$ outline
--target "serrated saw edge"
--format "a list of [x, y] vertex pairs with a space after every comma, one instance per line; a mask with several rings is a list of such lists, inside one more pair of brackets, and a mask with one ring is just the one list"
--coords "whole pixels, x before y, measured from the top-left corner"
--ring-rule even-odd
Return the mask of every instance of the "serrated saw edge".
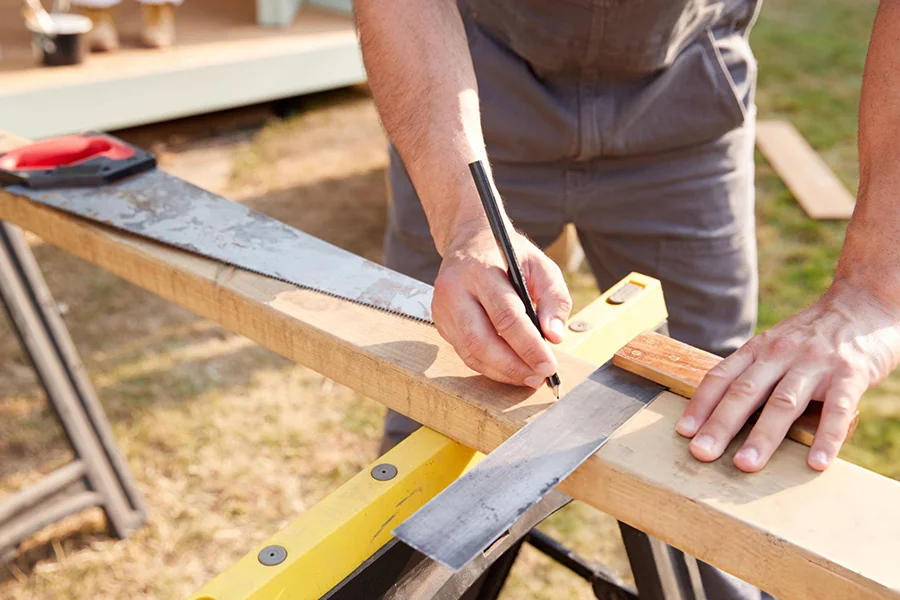
[[[7, 192], [90, 222], [233, 267], [308, 290], [432, 326], [429, 297], [431, 286], [349, 252], [248, 207], [193, 185], [158, 169], [109, 185], [91, 187], [37, 190], [17, 185], [6, 187]], [[380, 300], [381, 304], [365, 300], [367, 295]]]

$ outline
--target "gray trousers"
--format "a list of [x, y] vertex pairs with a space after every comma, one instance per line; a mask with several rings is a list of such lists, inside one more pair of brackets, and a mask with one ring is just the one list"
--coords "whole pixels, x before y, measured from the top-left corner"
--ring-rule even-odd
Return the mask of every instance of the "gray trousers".
[[[496, 184], [513, 224], [543, 249], [553, 242], [567, 223], [575, 224], [587, 261], [602, 291], [634, 270], [661, 280], [672, 337], [722, 356], [734, 351], [754, 334], [757, 308], [757, 274], [754, 211], [754, 181], [755, 67], [744, 36], [738, 32], [709, 30], [684, 50], [667, 71], [654, 81], [601, 86], [590, 90], [536, 82], [519, 60], [464, 16], [482, 103], [482, 122]], [[386, 264], [393, 269], [432, 284], [441, 265], [421, 203], [397, 153], [391, 147], [389, 174], [391, 203], [386, 241]], [[699, 563], [708, 600], [757, 600], [771, 597], [720, 570]], [[390, 410], [385, 421], [383, 450], [395, 445], [418, 427], [417, 422]], [[585, 113], [597, 118], [586, 124]]]

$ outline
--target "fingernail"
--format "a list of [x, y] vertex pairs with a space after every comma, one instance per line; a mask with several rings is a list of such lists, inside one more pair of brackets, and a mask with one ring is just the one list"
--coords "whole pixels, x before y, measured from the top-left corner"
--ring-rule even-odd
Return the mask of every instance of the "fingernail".
[[691, 416], [684, 416], [678, 423], [675, 430], [682, 435], [691, 436], [695, 434], [698, 428], [696, 419]]
[[555, 318], [551, 318], [549, 325], [551, 332], [558, 336], [562, 337], [564, 333], [564, 323], [559, 318], [553, 317]]
[[814, 452], [811, 458], [811, 462], [817, 467], [824, 468], [828, 466], [828, 456], [823, 450], [819, 450]]
[[549, 377], [555, 371], [555, 367], [551, 363], [547, 362], [542, 362], [537, 365], [535, 369], [536, 373], [543, 375], [545, 377]]
[[526, 385], [535, 389], [539, 389], [543, 384], [545, 378], [540, 377], [536, 376], [528, 376], [524, 381]]
[[749, 448], [745, 448], [739, 451], [735, 457], [736, 460], [747, 463], [752, 466], [756, 466], [759, 460], [759, 451], [755, 448], [751, 447]]
[[707, 435], [702, 435], [693, 439], [692, 444], [695, 448], [700, 450], [706, 453], [712, 453], [715, 442], [711, 436]]

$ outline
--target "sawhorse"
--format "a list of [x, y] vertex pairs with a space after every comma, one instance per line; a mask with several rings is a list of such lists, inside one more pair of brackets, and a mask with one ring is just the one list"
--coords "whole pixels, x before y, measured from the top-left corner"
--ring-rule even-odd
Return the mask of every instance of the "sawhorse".
[[[624, 584], [609, 569], [589, 563], [533, 527], [571, 500], [555, 490], [524, 514], [505, 535], [462, 570], [455, 574], [392, 537], [389, 531], [480, 460], [483, 455], [429, 429], [423, 427], [197, 592], [190, 600], [314, 600], [495, 600], [523, 543], [529, 543], [589, 582], [600, 600], [702, 600], [691, 558], [624, 524], [619, 524], [637, 588]], [[576, 315], [569, 324], [563, 350], [601, 365], [629, 340], [637, 322], [639, 329], [665, 329], [666, 311], [659, 281], [633, 273]]]
[[40, 529], [69, 515], [94, 506], [102, 506], [114, 535], [125, 537], [144, 523], [146, 516], [143, 502], [125, 463], [116, 446], [110, 427], [34, 257], [20, 229], [0, 220], [0, 298], [45, 390], [47, 396], [75, 452], [75, 460], [57, 469], [37, 483], [12, 495], [0, 504], [0, 562], [13, 556], [16, 547], [22, 540]]

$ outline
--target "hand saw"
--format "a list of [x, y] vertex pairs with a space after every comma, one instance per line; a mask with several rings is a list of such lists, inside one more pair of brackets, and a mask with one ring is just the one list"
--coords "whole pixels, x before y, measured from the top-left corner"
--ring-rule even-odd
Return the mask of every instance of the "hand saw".
[[[0, 180], [7, 192], [119, 230], [308, 289], [430, 324], [432, 287], [343, 250], [267, 216], [157, 170], [154, 156], [111, 136], [95, 133], [53, 138], [0, 155]], [[539, 501], [606, 441], [608, 436], [662, 391], [663, 387], [607, 364], [501, 445], [471, 471], [432, 500], [394, 531], [396, 535], [428, 556], [456, 570], [500, 537], [522, 513]]]
[[126, 232], [305, 288], [431, 324], [432, 287], [351, 253], [230, 200], [204, 190], [157, 169], [154, 156], [111, 136], [92, 132], [47, 139], [0, 155], [0, 182], [7, 192]]

